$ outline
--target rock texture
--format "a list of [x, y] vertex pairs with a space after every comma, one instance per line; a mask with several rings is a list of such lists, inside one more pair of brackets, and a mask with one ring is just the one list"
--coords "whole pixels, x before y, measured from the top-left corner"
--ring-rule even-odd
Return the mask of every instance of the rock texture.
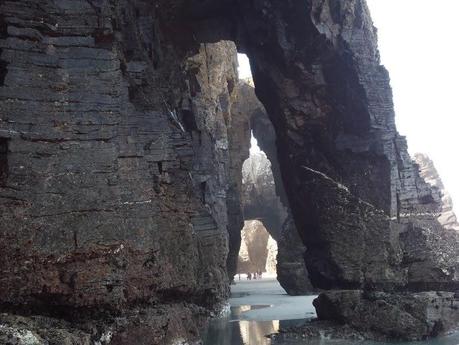
[[[312, 284], [318, 288], [374, 292], [389, 294], [383, 299], [401, 311], [405, 302], [422, 311], [426, 303], [414, 293], [447, 295], [459, 289], [458, 232], [444, 227], [437, 221], [443, 207], [408, 155], [406, 140], [397, 133], [388, 73], [380, 64], [375, 30], [364, 0], [271, 0], [267, 1], [123, 0], [1, 0], [0, 13], [0, 310], [11, 315], [27, 314], [29, 318], [21, 333], [42, 338], [47, 336], [34, 330], [33, 315], [68, 320], [75, 335], [84, 341], [85, 324], [100, 324], [94, 335], [99, 340], [110, 330], [114, 344], [148, 343], [167, 344], [182, 339], [196, 339], [201, 316], [218, 307], [228, 294], [227, 271], [234, 270], [242, 220], [238, 198], [241, 158], [247, 154], [248, 127], [241, 129], [232, 110], [236, 72], [236, 48], [250, 57], [257, 97], [263, 104], [275, 130], [277, 163], [272, 159], [274, 175], [280, 173], [295, 226], [306, 249], [305, 261]], [[357, 328], [359, 316], [341, 293], [337, 303], [345, 320]], [[378, 331], [392, 337], [411, 338], [410, 328], [400, 324], [395, 335], [390, 325]], [[357, 303], [374, 312], [375, 323], [388, 315], [363, 299]], [[2, 335], [19, 333], [14, 323], [1, 328]], [[326, 298], [320, 298], [316, 308], [326, 308]], [[125, 323], [113, 321], [117, 315], [127, 318]], [[440, 333], [453, 326], [444, 322]], [[245, 147], [238, 152], [234, 145]]]
[[0, 271], [0, 302], [3, 311], [22, 311], [72, 319], [78, 314], [106, 320], [105, 313], [127, 313], [138, 304], [157, 306], [136, 316], [144, 326], [125, 327], [107, 320], [107, 328], [113, 326], [113, 343], [134, 343], [141, 333], [151, 343], [163, 344], [175, 337], [198, 337], [196, 311], [202, 307], [211, 312], [228, 296], [226, 267], [228, 210], [226, 206], [226, 195], [230, 179], [228, 141], [231, 118], [230, 105], [236, 79], [236, 49], [233, 43], [197, 44], [186, 52], [162, 38], [153, 4], [119, 1], [115, 7], [108, 1], [1, 1], [0, 6], [0, 39], [2, 75], [0, 86], [0, 156], [1, 166], [0, 201]]
[[334, 320], [341, 324], [347, 324], [374, 338], [384, 339], [388, 336], [395, 338], [403, 338], [413, 340], [422, 340], [439, 335], [444, 331], [456, 328], [459, 322], [459, 300], [454, 292], [424, 292], [412, 294], [389, 294], [382, 292], [367, 292], [353, 290], [347, 291], [329, 292], [322, 294], [313, 303], [318, 306], [317, 311], [319, 319]]

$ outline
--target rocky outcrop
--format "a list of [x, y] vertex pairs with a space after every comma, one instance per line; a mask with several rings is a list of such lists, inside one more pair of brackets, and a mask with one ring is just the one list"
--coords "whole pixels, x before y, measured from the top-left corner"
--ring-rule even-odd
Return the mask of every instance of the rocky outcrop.
[[[242, 219], [237, 202], [240, 156], [231, 146], [245, 141], [230, 133], [235, 123], [232, 108], [236, 76], [235, 49], [246, 53], [251, 61], [256, 92], [274, 127], [277, 164], [272, 159], [274, 176], [279, 171], [294, 222], [306, 250], [305, 260], [311, 282], [316, 288], [388, 293], [384, 299], [401, 311], [403, 303], [425, 306], [423, 299], [412, 299], [416, 292], [440, 291], [441, 296], [459, 290], [458, 233], [442, 226], [437, 219], [443, 208], [407, 153], [406, 140], [396, 132], [388, 72], [380, 65], [376, 35], [364, 0], [222, 1], [157, 0], [151, 1], [26, 0], [8, 1], [0, 1], [0, 220], [0, 310], [11, 315], [25, 313], [68, 320], [72, 326], [86, 333], [77, 316], [101, 325], [94, 336], [99, 340], [109, 329], [113, 334], [112, 343], [136, 343], [140, 338], [163, 344], [177, 340], [173, 337], [197, 338], [196, 329], [202, 310], [206, 315], [228, 296], [227, 270], [234, 269]], [[360, 319], [341, 294], [338, 304], [347, 323]], [[136, 327], [119, 327], [111, 320], [119, 314], [133, 321], [140, 305]], [[382, 320], [388, 315], [362, 301], [358, 303], [373, 311], [374, 320]], [[397, 336], [410, 338], [410, 328], [399, 326]], [[170, 321], [180, 314], [187, 315], [180, 322]], [[390, 327], [378, 331], [393, 337]], [[230, 246], [233, 263], [225, 261]], [[16, 328], [13, 322], [5, 332], [11, 334]], [[37, 338], [45, 335], [29, 330]], [[452, 325], [444, 323], [442, 332]]]
[[379, 292], [368, 292], [353, 290], [349, 291], [334, 291], [321, 294], [314, 302], [317, 310], [317, 314], [320, 319], [333, 320], [341, 324], [347, 324], [358, 330], [367, 337], [379, 339], [387, 339], [387, 336], [415, 340], [422, 340], [439, 335], [446, 330], [450, 330], [458, 326], [459, 318], [459, 300], [454, 292], [423, 292], [412, 294], [402, 293], [398, 294]]
[[[262, 42], [258, 45], [241, 43], [250, 59], [258, 98], [264, 105], [276, 130], [278, 156], [283, 180], [294, 220], [307, 249], [305, 257], [309, 275], [313, 285], [324, 289], [363, 289], [371, 291], [392, 291], [396, 290], [419, 291], [435, 290], [454, 291], [458, 288], [459, 250], [457, 233], [444, 228], [436, 220], [441, 207], [432, 196], [433, 190], [420, 176], [407, 151], [406, 140], [397, 133], [388, 74], [380, 64], [375, 31], [365, 1], [353, 0], [344, 2], [325, 1], [292, 2], [287, 4], [275, 1], [265, 6], [248, 2], [244, 7], [244, 22], [250, 29], [248, 42]], [[302, 15], [307, 8], [308, 16]]]
[[439, 193], [432, 193], [433, 196], [436, 202], [442, 205], [441, 209], [441, 213], [438, 218], [439, 223], [447, 228], [450, 228], [455, 230], [459, 230], [459, 225], [453, 209], [453, 202], [451, 196], [445, 188], [444, 185], [432, 160], [425, 154], [418, 153], [414, 155], [414, 161], [419, 167], [420, 176], [432, 187], [433, 191], [437, 190]]

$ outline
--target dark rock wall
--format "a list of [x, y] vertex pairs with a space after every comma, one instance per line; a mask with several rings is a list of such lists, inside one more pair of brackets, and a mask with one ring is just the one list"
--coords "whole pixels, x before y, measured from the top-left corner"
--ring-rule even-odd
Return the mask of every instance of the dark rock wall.
[[[321, 288], [331, 288], [407, 286], [408, 280], [405, 269], [410, 270], [410, 263], [404, 261], [399, 239], [399, 232], [409, 232], [408, 225], [414, 223], [426, 231], [437, 225], [435, 215], [440, 205], [430, 201], [431, 189], [420, 177], [407, 152], [405, 139], [399, 136], [395, 128], [393, 106], [388, 74], [379, 61], [376, 36], [365, 2], [354, 0], [345, 2], [327, 1], [293, 1], [288, 3], [273, 1], [268, 4], [246, 2], [243, 11], [248, 35], [241, 44], [251, 60], [257, 95], [266, 108], [276, 129], [280, 166], [295, 221], [308, 250], [306, 260], [312, 283]], [[435, 278], [424, 278], [439, 288], [446, 288], [454, 277], [457, 264], [457, 242], [453, 242], [453, 249], [444, 267], [446, 274], [434, 274]], [[447, 234], [456, 235], [441, 229], [442, 236]], [[421, 225], [414, 219], [422, 219]]]
[[400, 339], [426, 340], [427, 337], [438, 336], [446, 330], [455, 329], [459, 321], [459, 314], [457, 310], [459, 303], [453, 292], [424, 292], [409, 294], [390, 294], [382, 292], [367, 292], [356, 290], [330, 292], [319, 296], [313, 303], [321, 306], [318, 310], [318, 317], [322, 319], [334, 320], [341, 324], [347, 324], [359, 330], [361, 336], [374, 338], [380, 340], [386, 340], [388, 335], [393, 338]]
[[[237, 75], [235, 45], [229, 42], [175, 45], [165, 36], [174, 34], [160, 27], [161, 19], [153, 3], [146, 1], [24, 1], [0, 1], [1, 40], [0, 131], [0, 259], [1, 263], [0, 300], [3, 311], [25, 310], [71, 318], [91, 310], [117, 312], [138, 306], [159, 305], [155, 310], [165, 311], [153, 317], [152, 310], [145, 312], [146, 334], [160, 330], [152, 339], [162, 344], [170, 336], [198, 334], [172, 320], [179, 309], [187, 319], [197, 314], [195, 305], [213, 309], [228, 296], [226, 266], [228, 213], [225, 200], [230, 178], [229, 129], [232, 125], [231, 100]], [[129, 337], [139, 337], [131, 330], [133, 334], [115, 335], [129, 344]], [[184, 304], [168, 309], [167, 305], [178, 301]]]

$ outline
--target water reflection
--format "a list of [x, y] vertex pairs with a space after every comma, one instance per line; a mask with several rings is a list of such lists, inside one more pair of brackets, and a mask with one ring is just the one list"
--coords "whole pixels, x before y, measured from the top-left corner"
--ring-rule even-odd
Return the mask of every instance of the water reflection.
[[244, 315], [247, 311], [271, 307], [268, 305], [241, 305], [243, 306], [231, 307], [231, 311], [227, 316], [217, 319], [211, 320], [207, 328], [204, 333], [203, 340], [203, 345], [389, 345], [393, 344], [400, 345], [459, 345], [459, 333], [444, 337], [421, 342], [387, 343], [382, 342], [362, 341], [336, 340], [315, 338], [311, 339], [297, 340], [271, 340], [265, 336], [277, 332], [281, 329], [289, 327], [302, 325], [307, 320], [293, 320], [253, 321], [243, 320]]
[[300, 325], [306, 320], [287, 320], [281, 321], [277, 320], [269, 321], [251, 321], [243, 320], [244, 316], [243, 313], [253, 310], [265, 308], [269, 308], [271, 305], [241, 305], [243, 306], [231, 307], [231, 313], [225, 317], [211, 320], [204, 334], [203, 341], [203, 345], [272, 345], [271, 339], [267, 338], [266, 335], [279, 332], [280, 327], [288, 327]]

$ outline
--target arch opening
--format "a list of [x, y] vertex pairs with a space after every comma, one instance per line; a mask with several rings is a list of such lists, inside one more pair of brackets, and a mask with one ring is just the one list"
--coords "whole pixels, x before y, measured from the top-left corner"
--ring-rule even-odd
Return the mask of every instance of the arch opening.
[[[242, 220], [246, 222], [256, 220], [264, 227], [278, 246], [275, 275], [283, 288], [289, 295], [301, 295], [310, 294], [313, 290], [308, 275], [304, 257], [306, 248], [302, 243], [295, 225], [293, 219], [286, 194], [277, 157], [277, 143], [275, 129], [264, 107], [256, 95], [252, 78], [250, 62], [245, 54], [237, 53], [239, 78], [236, 89], [236, 100], [232, 107], [233, 119], [240, 118], [245, 120], [245, 146], [250, 145], [250, 149], [246, 150], [245, 161], [240, 161], [241, 177], [239, 191]], [[236, 273], [246, 273], [243, 268], [235, 267], [245, 260], [242, 260], [239, 249], [244, 247], [244, 226], [248, 223], [238, 222], [239, 227], [229, 228], [230, 244], [228, 262], [228, 273], [232, 279]], [[241, 128], [235, 128], [232, 132], [240, 132]], [[234, 217], [230, 217], [229, 222], [233, 223]]]

